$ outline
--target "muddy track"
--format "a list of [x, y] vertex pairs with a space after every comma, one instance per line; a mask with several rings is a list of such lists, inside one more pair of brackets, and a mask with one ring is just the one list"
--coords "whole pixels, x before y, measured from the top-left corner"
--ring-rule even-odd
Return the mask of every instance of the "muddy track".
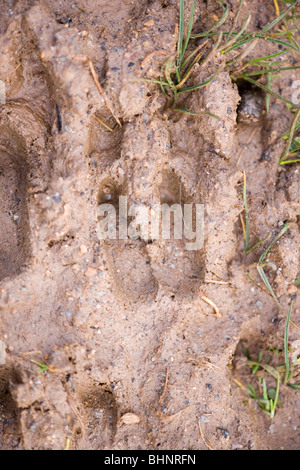
[[[238, 122], [238, 107], [246, 84], [234, 84], [225, 70], [204, 89], [180, 98], [179, 105], [200, 113], [204, 110], [219, 116], [193, 116], [175, 111], [157, 85], [130, 80], [137, 77], [157, 78], [164, 62], [175, 53], [178, 36], [178, 1], [107, 2], [11, 1], [1, 0], [0, 41], [0, 79], [6, 83], [7, 103], [0, 106], [0, 365], [0, 449], [64, 449], [68, 441], [73, 449], [206, 449], [199, 433], [199, 421], [207, 441], [216, 449], [299, 449], [300, 415], [299, 398], [293, 390], [282, 391], [281, 406], [273, 422], [248, 401], [232, 379], [239, 378], [245, 346], [255, 355], [272, 345], [281, 348], [285, 319], [250, 268], [258, 255], [245, 255], [241, 221], [243, 172], [247, 171], [251, 232], [254, 242], [279, 231], [285, 221], [290, 221], [290, 230], [271, 253], [277, 271], [268, 273], [282, 304], [286, 307], [298, 291], [293, 282], [299, 275], [299, 171], [297, 166], [277, 167], [284, 144], [280, 137], [292, 120], [283, 102], [272, 98], [270, 113], [257, 122]], [[100, 240], [98, 236], [98, 205], [109, 202], [118, 210], [119, 196], [126, 196], [130, 204], [202, 204], [205, 208], [205, 246], [196, 252], [186, 250], [186, 240]], [[250, 27], [255, 31], [272, 20], [275, 6], [251, 0], [252, 20]], [[218, 9], [217, 2], [198, 2], [196, 6], [196, 26], [209, 27]], [[100, 94], [91, 73], [90, 60], [106, 93], [109, 108]], [[218, 57], [191, 80], [205, 80], [211, 68], [223, 59]], [[296, 72], [290, 72], [275, 86], [289, 89]], [[123, 424], [122, 415], [134, 412], [141, 420], [134, 424]], [[300, 305], [297, 299], [292, 321], [300, 325]], [[290, 341], [296, 348], [300, 331], [291, 328]], [[220, 311], [219, 316], [202, 298], [211, 298]], [[263, 54], [275, 51], [264, 44], [259, 46]], [[232, 22], [237, 9], [230, 3]], [[45, 364], [48, 369], [42, 373], [38, 364]]]

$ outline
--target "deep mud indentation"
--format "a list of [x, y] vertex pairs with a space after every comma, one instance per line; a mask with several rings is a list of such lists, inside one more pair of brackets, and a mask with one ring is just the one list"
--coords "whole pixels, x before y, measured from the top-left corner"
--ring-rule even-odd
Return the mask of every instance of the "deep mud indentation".
[[0, 196], [1, 210], [0, 241], [0, 280], [6, 277], [15, 275], [19, 273], [27, 260], [29, 253], [29, 246], [28, 221], [26, 197], [27, 190], [26, 189], [27, 170], [22, 155], [12, 155], [0, 148]]
[[265, 103], [265, 95], [263, 91], [256, 87], [251, 86], [247, 81], [240, 79], [237, 83], [238, 88], [241, 100], [238, 106], [238, 122], [245, 124], [252, 124], [260, 121], [264, 115]]
[[[114, 208], [116, 217], [116, 239], [109, 239], [101, 241], [105, 249], [112, 277], [114, 278], [115, 290], [123, 299], [130, 299], [130, 301], [145, 302], [154, 300], [156, 296], [158, 288], [156, 280], [153, 273], [147, 249], [147, 245], [145, 241], [140, 239], [119, 239], [121, 235], [120, 231], [119, 216], [120, 212], [119, 197], [124, 195], [124, 190], [120, 187], [111, 179], [107, 179], [102, 182], [98, 198], [98, 204], [109, 204]], [[124, 220], [125, 224], [127, 224], [127, 220]], [[98, 224], [100, 219], [98, 216]]]
[[117, 426], [117, 406], [113, 392], [108, 384], [93, 385], [90, 389], [83, 391], [81, 397], [81, 402], [84, 409], [84, 418], [85, 428], [83, 431], [83, 436], [78, 438], [77, 447], [82, 450], [102, 450], [111, 448], [112, 442], [116, 432]]
[[5, 366], [0, 366], [0, 450], [9, 450], [17, 448], [20, 444], [21, 440], [20, 415], [20, 411], [10, 392], [10, 381], [17, 381], [17, 374]]
[[[123, 133], [123, 131], [114, 121], [111, 117], [103, 116], [101, 114], [101, 119], [97, 114], [93, 117], [89, 141], [90, 153], [90, 166], [93, 172], [93, 175], [97, 178], [101, 178], [104, 171], [109, 170], [115, 161], [120, 158], [121, 150], [120, 144]], [[113, 132], [104, 127], [105, 125], [110, 126]]]
[[[170, 215], [170, 240], [158, 240], [148, 247], [153, 268], [155, 275], [159, 282], [165, 289], [170, 290], [175, 293], [188, 294], [195, 292], [204, 280], [205, 266], [203, 253], [203, 249], [187, 250], [187, 244], [191, 241], [185, 237], [186, 231], [186, 221], [182, 220], [182, 239], [176, 239], [174, 214], [171, 210]], [[161, 181], [159, 189], [161, 204], [166, 204], [171, 209], [173, 205], [177, 205], [177, 211], [181, 206], [182, 214], [184, 214], [184, 204], [193, 204], [193, 200], [189, 196], [180, 178], [172, 171], [164, 171], [161, 176]], [[193, 231], [195, 231], [195, 218], [196, 214], [194, 209], [193, 214]]]

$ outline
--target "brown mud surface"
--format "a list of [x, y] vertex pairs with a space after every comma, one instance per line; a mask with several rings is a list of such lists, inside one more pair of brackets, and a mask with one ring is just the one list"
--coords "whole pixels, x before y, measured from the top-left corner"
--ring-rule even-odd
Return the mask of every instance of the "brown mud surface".
[[[271, 231], [274, 237], [287, 220], [291, 228], [273, 248], [270, 257], [277, 270], [265, 269], [286, 312], [297, 291], [294, 281], [300, 277], [299, 255], [300, 173], [297, 164], [279, 168], [278, 162], [285, 144], [280, 137], [293, 120], [284, 103], [272, 96], [270, 113], [257, 122], [236, 121], [241, 92], [225, 70], [203, 90], [184, 95], [179, 105], [198, 111], [205, 110], [220, 116], [220, 120], [207, 116], [192, 116], [170, 110], [158, 85], [129, 81], [135, 77], [158, 77], [163, 63], [177, 51], [179, 4], [176, 0], [92, 0], [69, 2], [62, 0], [0, 0], [0, 78], [6, 85], [6, 104], [0, 107], [0, 449], [64, 449], [69, 441], [71, 449], [207, 449], [208, 445], [215, 449], [296, 449], [300, 447], [300, 394], [294, 390], [282, 388], [279, 409], [273, 421], [250, 401], [232, 379], [241, 377], [242, 348], [246, 347], [255, 355], [271, 346], [283, 349], [285, 318], [264, 288], [255, 269], [250, 268], [264, 249], [245, 255], [241, 216], [243, 212], [243, 170], [247, 173], [252, 242], [263, 239]], [[130, 203], [156, 204], [193, 202], [205, 205], [205, 243], [202, 251], [187, 251], [180, 240], [145, 242], [141, 240], [99, 241], [97, 233], [97, 207], [100, 202], [117, 203], [119, 195], [126, 195]], [[242, 12], [253, 11], [249, 29], [256, 32], [275, 18], [274, 2], [247, 1]], [[196, 28], [207, 30], [222, 13], [216, 1], [196, 1]], [[271, 85], [291, 100], [294, 71], [284, 74]], [[99, 93], [88, 66], [91, 59], [113, 112], [123, 125], [119, 128]], [[278, 45], [259, 44], [252, 56], [278, 52]], [[192, 79], [197, 83], [208, 77], [208, 69], [222, 59], [218, 56]], [[290, 326], [290, 345], [297, 347], [300, 331]], [[294, 303], [293, 322], [300, 325], [300, 299]], [[239, 2], [229, 0], [231, 25]], [[220, 309], [220, 316], [201, 297], [210, 298]], [[113, 133], [98, 122], [96, 116], [113, 128]], [[36, 363], [46, 364], [48, 369], [42, 373]], [[138, 418], [124, 419], [126, 413], [134, 413]], [[200, 436], [199, 423], [205, 440]]]

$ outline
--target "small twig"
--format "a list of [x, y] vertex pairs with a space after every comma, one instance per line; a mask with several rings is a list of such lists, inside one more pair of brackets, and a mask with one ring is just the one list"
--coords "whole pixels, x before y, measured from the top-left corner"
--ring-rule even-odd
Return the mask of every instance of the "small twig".
[[205, 280], [204, 283], [209, 284], [227, 285], [232, 285], [230, 284], [232, 283], [223, 281], [209, 280]]
[[[250, 281], [251, 282], [260, 290], [264, 293], [268, 295], [272, 298], [272, 297], [269, 291], [268, 291], [258, 284], [252, 277], [249, 273], [247, 273], [247, 277]], [[256, 268], [256, 265], [252, 266]], [[249, 266], [248, 267], [249, 269]]]
[[21, 356], [25, 356], [34, 354], [38, 354], [42, 355], [42, 352], [38, 350], [32, 350], [34, 351], [29, 351], [22, 353], [18, 354]]
[[8, 77], [10, 80], [10, 78], [14, 73], [15, 75], [15, 73], [19, 68], [22, 64], [22, 63], [21, 61], [9, 75]]
[[111, 128], [99, 118], [96, 116], [95, 115], [95, 119], [102, 125], [107, 129], [112, 132], [113, 132], [113, 129]]
[[115, 116], [114, 112], [109, 103], [106, 97], [103, 89], [99, 81], [93, 64], [91, 60], [89, 60], [88, 63], [91, 73], [97, 87], [97, 88], [101, 95], [107, 107], [116, 121], [121, 128], [122, 126], [120, 120]]
[[67, 451], [70, 449], [70, 440], [68, 437], [66, 440], [66, 444], [64, 450]]
[[213, 308], [215, 312], [217, 317], [219, 318], [223, 317], [222, 316], [219, 309], [216, 305], [215, 303], [205, 296], [201, 296], [201, 299], [208, 304]]
[[214, 449], [209, 445], [207, 441], [204, 437], [204, 436], [201, 426], [199, 418], [198, 420], [198, 426], [200, 435], [204, 443], [207, 447], [208, 449], [213, 451]]
[[204, 47], [207, 45], [208, 41], [208, 39], [207, 39], [199, 45], [185, 60], [182, 65], [182, 69], [186, 66], [192, 57]]
[[246, 241], [246, 227], [244, 219], [242, 214], [240, 214], [240, 218], [243, 232], [244, 238]]
[[281, 16], [280, 15], [280, 10], [278, 5], [278, 1], [277, 0], [273, 0], [276, 12], [277, 17]]
[[[185, 411], [191, 407], [192, 406], [187, 406], [187, 407], [183, 409], [172, 415], [165, 415], [160, 418], [163, 420], [169, 420], [174, 418], [178, 416]], [[161, 414], [160, 412], [159, 414]]]

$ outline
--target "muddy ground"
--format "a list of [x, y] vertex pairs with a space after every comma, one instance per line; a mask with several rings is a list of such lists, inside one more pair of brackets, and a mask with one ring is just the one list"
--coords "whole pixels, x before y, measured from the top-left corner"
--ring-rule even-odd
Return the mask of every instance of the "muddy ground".
[[[262, 412], [232, 380], [242, 377], [243, 346], [255, 355], [271, 346], [283, 349], [285, 317], [265, 291], [254, 265], [264, 248], [245, 256], [241, 219], [243, 171], [247, 173], [252, 243], [262, 239], [271, 231], [273, 238], [288, 220], [291, 227], [268, 256], [277, 268], [266, 271], [285, 312], [298, 291], [293, 281], [299, 277], [299, 168], [296, 164], [279, 168], [278, 161], [285, 145], [280, 136], [288, 128], [293, 117], [283, 102], [272, 96], [269, 115], [263, 114], [259, 122], [237, 122], [237, 110], [242, 92], [224, 71], [205, 88], [181, 97], [181, 107], [218, 114], [220, 121], [208, 116], [192, 116], [172, 111], [158, 85], [129, 81], [136, 77], [158, 77], [162, 65], [177, 49], [179, 8], [177, 0], [91, 0], [71, 2], [64, 0], [0, 0], [0, 79], [6, 84], [6, 104], [0, 106], [0, 365], [0, 449], [15, 449], [107, 449], [297, 449], [300, 445], [300, 393], [283, 386], [280, 395], [281, 405], [273, 421]], [[183, 242], [129, 240], [100, 242], [97, 233], [97, 205], [108, 200], [117, 205], [118, 195], [126, 195], [131, 203], [151, 204], [192, 202], [205, 204], [205, 246], [197, 252], [186, 251]], [[274, 2], [245, 1], [243, 15], [252, 10], [250, 30], [257, 31], [275, 18]], [[217, 1], [196, 1], [195, 28], [208, 30], [222, 14]], [[293, 82], [298, 77], [294, 71], [285, 73], [273, 83], [274, 90], [291, 99]], [[97, 89], [88, 65], [91, 59], [114, 115], [122, 122], [119, 127]], [[221, 58], [217, 56], [190, 81], [204, 80]], [[251, 57], [278, 51], [278, 45], [259, 44]], [[236, 16], [238, 1], [229, 0], [230, 13], [225, 31]], [[290, 348], [296, 348], [300, 331], [290, 326]], [[300, 302], [295, 299], [292, 321], [300, 325]], [[220, 316], [201, 297], [210, 298], [220, 310]], [[133, 412], [136, 416], [129, 425], [122, 416]], [[96, 116], [113, 128], [113, 133], [98, 122]], [[295, 63], [299, 58], [290, 51], [289, 57]], [[36, 363], [47, 365], [43, 372]]]

